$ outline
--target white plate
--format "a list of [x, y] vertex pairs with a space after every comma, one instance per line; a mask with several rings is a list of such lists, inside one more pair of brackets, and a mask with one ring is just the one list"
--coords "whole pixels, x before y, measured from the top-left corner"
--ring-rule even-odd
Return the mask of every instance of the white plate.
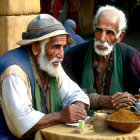
[[[66, 123], [66, 125], [73, 126], [79, 126], [79, 123]], [[91, 117], [87, 116], [87, 119], [86, 117], [85, 121], [89, 119]]]
[[66, 125], [73, 126], [79, 126], [79, 123], [66, 123]]

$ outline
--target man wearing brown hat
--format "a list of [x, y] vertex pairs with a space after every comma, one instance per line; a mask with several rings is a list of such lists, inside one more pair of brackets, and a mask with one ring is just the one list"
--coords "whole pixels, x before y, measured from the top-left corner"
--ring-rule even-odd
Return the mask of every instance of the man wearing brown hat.
[[[0, 80], [2, 89], [0, 94], [1, 104], [2, 109], [0, 111], [0, 137], [12, 139], [12, 135], [18, 138], [26, 137], [32, 134], [39, 129], [53, 125], [57, 123], [69, 123], [76, 122], [79, 120], [84, 120], [87, 116], [86, 111], [89, 105], [89, 99], [79, 87], [79, 86], [70, 79], [66, 74], [61, 66], [64, 55], [63, 49], [67, 43], [70, 44], [72, 43], [71, 37], [65, 30], [61, 23], [59, 22], [53, 17], [47, 14], [40, 14], [30, 22], [28, 26], [27, 31], [22, 34], [22, 39], [20, 42], [16, 43], [22, 46], [6, 53], [0, 57], [0, 70], [1, 80]], [[10, 131], [8, 133], [8, 127]], [[4, 125], [4, 120], [6, 122]]]

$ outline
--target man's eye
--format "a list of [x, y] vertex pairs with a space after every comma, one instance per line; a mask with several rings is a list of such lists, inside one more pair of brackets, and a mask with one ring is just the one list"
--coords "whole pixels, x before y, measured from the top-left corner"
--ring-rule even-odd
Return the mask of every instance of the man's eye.
[[62, 45], [58, 44], [54, 44], [56, 45], [52, 45], [52, 48], [58, 48]]
[[115, 32], [111, 30], [107, 30], [107, 34], [110, 35], [115, 35]]

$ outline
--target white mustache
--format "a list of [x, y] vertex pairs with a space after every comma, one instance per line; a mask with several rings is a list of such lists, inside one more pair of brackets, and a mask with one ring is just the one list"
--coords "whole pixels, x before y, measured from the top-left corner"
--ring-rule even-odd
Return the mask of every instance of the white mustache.
[[98, 40], [98, 41], [95, 42], [95, 46], [99, 46], [98, 45], [106, 47], [108, 50], [111, 46], [106, 42], [103, 43]]
[[55, 57], [53, 59], [48, 62], [52, 63], [56, 61], [59, 61], [60, 63], [64, 60], [63, 59]]
[[[110, 54], [113, 49], [113, 45], [110, 45], [106, 42], [103, 43], [98, 40], [99, 41], [95, 41], [94, 46], [95, 51], [98, 55], [103, 56], [105, 56], [109, 54], [109, 52]], [[99, 49], [98, 47], [99, 45], [104, 47], [107, 49], [103, 50]]]

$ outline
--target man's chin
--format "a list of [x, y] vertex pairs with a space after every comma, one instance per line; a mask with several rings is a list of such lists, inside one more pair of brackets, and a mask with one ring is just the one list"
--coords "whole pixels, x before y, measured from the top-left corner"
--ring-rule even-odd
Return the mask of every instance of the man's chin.
[[52, 66], [48, 68], [50, 69], [45, 70], [47, 74], [48, 73], [50, 76], [55, 77], [59, 77], [59, 76], [61, 73], [62, 67], [60, 63], [59, 62], [58, 66], [50, 65]]
[[51, 71], [46, 71], [48, 70], [44, 71], [49, 75], [53, 77], [57, 77], [57, 73], [56, 75], [57, 72], [55, 70]]

